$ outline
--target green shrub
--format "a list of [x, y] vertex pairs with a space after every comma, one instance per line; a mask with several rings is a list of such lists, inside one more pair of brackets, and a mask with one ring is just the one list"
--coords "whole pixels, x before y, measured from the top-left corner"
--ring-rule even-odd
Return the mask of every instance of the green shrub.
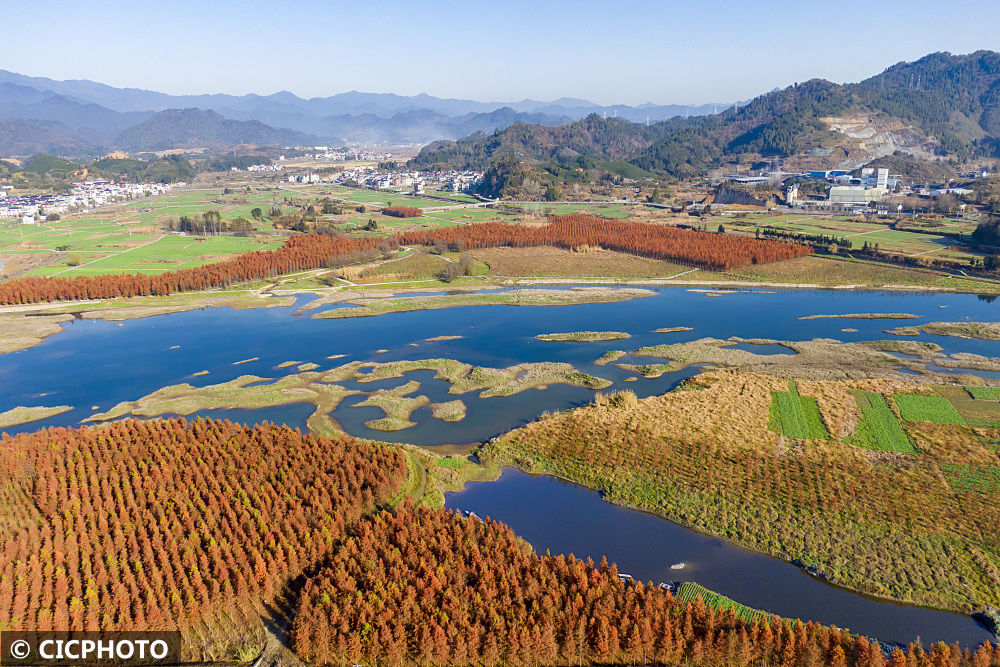
[[680, 600], [687, 602], [693, 602], [700, 596], [707, 607], [723, 610], [733, 609], [737, 616], [748, 623], [759, 622], [765, 622], [771, 617], [767, 613], [746, 606], [693, 582], [683, 582], [678, 586], [675, 597]]
[[942, 463], [942, 470], [951, 487], [956, 491], [963, 491], [990, 494], [1000, 491], [1000, 467], [983, 466]]

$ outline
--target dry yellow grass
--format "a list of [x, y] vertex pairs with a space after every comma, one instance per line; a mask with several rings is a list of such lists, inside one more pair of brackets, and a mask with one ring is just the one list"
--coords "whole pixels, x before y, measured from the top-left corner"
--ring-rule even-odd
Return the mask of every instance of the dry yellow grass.
[[[693, 442], [716, 443], [718, 447], [748, 449], [764, 452], [773, 451], [781, 438], [767, 426], [773, 391], [788, 391], [788, 381], [783, 378], [736, 370], [719, 370], [702, 373], [689, 382], [704, 389], [675, 392], [634, 401], [611, 400], [617, 395], [598, 396], [592, 404], [574, 412], [574, 419], [606, 425], [609, 432], [642, 432], [651, 437]], [[847, 381], [799, 381], [797, 385], [800, 396], [816, 399], [824, 424], [836, 441], [852, 434], [860, 419], [860, 413], [851, 389], [891, 394], [900, 391], [912, 392], [930, 389], [929, 385], [885, 379]], [[863, 455], [860, 451], [838, 442], [827, 447]], [[539, 420], [565, 419], [565, 415], [554, 415]], [[548, 428], [530, 423], [522, 429]]]
[[516, 277], [535, 276], [639, 278], [648, 277], [665, 278], [690, 269], [686, 266], [599, 249], [586, 252], [576, 252], [550, 247], [529, 248], [489, 248], [472, 251], [473, 256], [489, 265], [491, 275]]
[[938, 424], [930, 422], [911, 422], [906, 424], [908, 433], [913, 437], [917, 447], [923, 452], [938, 460], [959, 464], [972, 464], [992, 466], [997, 465], [997, 454], [985, 447], [968, 426], [949, 424]]
[[[698, 391], [680, 391], [634, 401], [614, 400], [614, 396], [599, 399], [593, 404], [577, 411], [574, 418], [610, 426], [611, 433], [621, 430], [648, 433], [653, 439], [666, 438], [684, 441], [711, 442], [727, 447], [761, 450], [772, 450], [778, 435], [768, 430], [768, 417], [772, 391], [787, 391], [787, 382], [781, 379], [757, 374], [732, 371], [716, 371], [701, 374], [695, 378], [694, 383], [706, 388]], [[560, 414], [546, 419], [563, 419]], [[524, 429], [532, 429], [536, 424], [529, 424]]]

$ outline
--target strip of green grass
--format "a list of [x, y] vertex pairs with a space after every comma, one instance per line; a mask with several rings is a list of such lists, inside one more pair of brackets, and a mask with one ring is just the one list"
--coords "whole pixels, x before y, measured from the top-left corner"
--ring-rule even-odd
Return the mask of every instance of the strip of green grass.
[[830, 436], [823, 424], [817, 401], [813, 398], [801, 397], [798, 393], [795, 381], [789, 381], [789, 392], [772, 392], [772, 400], [770, 411], [769, 427], [774, 430], [788, 437], [824, 440], [829, 440]]
[[854, 434], [844, 440], [845, 442], [864, 449], [912, 454], [918, 453], [909, 438], [900, 425], [885, 399], [881, 394], [873, 392], [854, 392], [862, 417]]
[[964, 425], [965, 421], [953, 404], [944, 397], [938, 396], [907, 394], [895, 394], [894, 399], [899, 409], [903, 420], [917, 422], [931, 422], [941, 424], [953, 424]]
[[972, 398], [982, 400], [1000, 400], [1000, 388], [995, 387], [973, 386], [965, 386], [964, 388]]

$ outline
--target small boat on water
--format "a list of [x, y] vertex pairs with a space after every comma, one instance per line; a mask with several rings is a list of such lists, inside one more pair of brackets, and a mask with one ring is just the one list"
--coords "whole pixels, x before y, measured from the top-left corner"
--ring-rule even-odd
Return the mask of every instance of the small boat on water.
[[670, 568], [672, 570], [681, 570], [685, 568], [685, 563], [682, 562], [671, 565]]

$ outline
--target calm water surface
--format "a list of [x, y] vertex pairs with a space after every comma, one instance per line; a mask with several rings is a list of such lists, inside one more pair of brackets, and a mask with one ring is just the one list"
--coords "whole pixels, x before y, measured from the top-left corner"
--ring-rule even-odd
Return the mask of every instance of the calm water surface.
[[[313, 319], [290, 308], [245, 310], [211, 309], [116, 323], [78, 319], [64, 325], [65, 332], [32, 349], [0, 356], [0, 412], [19, 405], [72, 405], [74, 410], [42, 422], [11, 428], [6, 432], [33, 431], [47, 425], [74, 425], [97, 409], [106, 410], [121, 401], [134, 400], [164, 386], [184, 382], [201, 387], [249, 374], [270, 378], [296, 373], [295, 368], [276, 369], [284, 361], [315, 362], [324, 370], [347, 362], [447, 358], [493, 368], [538, 361], [567, 361], [580, 370], [613, 381], [611, 390], [629, 388], [641, 396], [663, 393], [698, 371], [694, 367], [653, 380], [625, 381], [634, 375], [617, 368], [592, 364], [605, 352], [707, 337], [792, 340], [819, 338], [858, 341], [892, 338], [881, 330], [932, 321], [996, 321], [1000, 305], [971, 295], [789, 290], [740, 290], [713, 299], [681, 287], [657, 288], [653, 297], [618, 303], [552, 307], [480, 306], [337, 320]], [[942, 640], [973, 644], [990, 637], [975, 621], [959, 615], [880, 602], [824, 584], [788, 564], [684, 529], [660, 518], [606, 504], [598, 494], [569, 484], [508, 471], [499, 482], [475, 485], [448, 498], [449, 505], [504, 520], [539, 549], [598, 557], [603, 553], [635, 577], [656, 581], [692, 579], [748, 604], [780, 614], [831, 623], [889, 641]], [[378, 409], [353, 407], [365, 397], [349, 396], [332, 415], [349, 432], [359, 436], [426, 445], [480, 442], [537, 418], [540, 414], [586, 404], [594, 395], [587, 389], [557, 385], [500, 399], [448, 394], [448, 385], [426, 371], [374, 383], [341, 383], [367, 391], [420, 381], [419, 392], [436, 402], [461, 398], [468, 406], [467, 419], [451, 424], [432, 419], [428, 407], [413, 412], [418, 426], [391, 434], [366, 429], [364, 422], [382, 415]], [[259, 410], [213, 410], [198, 414], [252, 423], [267, 420], [304, 428], [313, 405], [294, 404]], [[554, 343], [535, 340], [540, 333], [610, 330], [632, 333], [632, 339], [598, 343]], [[925, 335], [906, 339], [938, 343], [947, 353], [964, 352], [1000, 357], [999, 343]], [[860, 312], [906, 312], [921, 316], [916, 320], [798, 320], [804, 315]], [[789, 353], [782, 346], [740, 344], [740, 348], [763, 354]], [[693, 331], [657, 335], [654, 328], [689, 325]], [[461, 334], [461, 340], [426, 342], [426, 338]], [[657, 360], [629, 356], [621, 362], [644, 363]], [[680, 572], [668, 569], [675, 562], [687, 563]], [[233, 366], [234, 362], [254, 357], [260, 360]]]

